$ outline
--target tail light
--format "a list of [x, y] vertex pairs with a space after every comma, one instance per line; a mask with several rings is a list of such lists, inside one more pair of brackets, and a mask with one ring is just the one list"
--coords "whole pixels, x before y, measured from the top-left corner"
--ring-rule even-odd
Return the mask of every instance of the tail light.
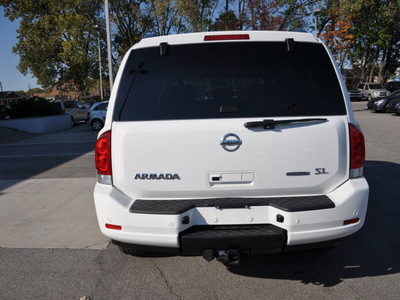
[[111, 184], [112, 169], [111, 166], [111, 130], [108, 130], [99, 137], [96, 143], [95, 152], [95, 163], [98, 175], [98, 182], [105, 184]]
[[91, 112], [88, 112], [87, 117], [88, 119], [90, 116]]
[[122, 230], [122, 226], [118, 225], [110, 224], [106, 223], [105, 226], [107, 229], [120, 230]]
[[365, 142], [363, 133], [353, 124], [349, 123], [350, 137], [350, 178], [355, 178], [363, 176], [363, 165], [365, 161]]
[[360, 220], [360, 218], [355, 218], [353, 219], [345, 220], [343, 223], [344, 226], [352, 224], [355, 224], [359, 222]]

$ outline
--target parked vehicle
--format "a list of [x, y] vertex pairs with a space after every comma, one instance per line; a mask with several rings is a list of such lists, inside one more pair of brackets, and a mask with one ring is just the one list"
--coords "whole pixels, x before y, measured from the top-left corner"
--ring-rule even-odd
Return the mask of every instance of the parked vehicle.
[[361, 92], [363, 97], [368, 98], [366, 99], [370, 100], [374, 98], [382, 97], [386, 96], [390, 94], [390, 92], [384, 88], [381, 84], [369, 83], [360, 83], [357, 87]]
[[346, 85], [347, 90], [351, 101], [360, 101], [362, 99], [362, 95], [361, 91], [360, 91], [353, 86], [351, 85]]
[[393, 92], [397, 90], [400, 90], [400, 81], [389, 81], [391, 82], [387, 82], [386, 86], [384, 87], [391, 92]]
[[354, 117], [344, 83], [334, 59], [325, 45], [311, 34], [304, 33], [256, 31], [226, 31], [163, 36], [144, 39], [132, 47], [124, 57], [115, 81], [104, 126], [99, 134], [95, 149], [95, 156], [98, 179], [93, 193], [100, 230], [126, 253], [139, 254], [143, 251], [169, 251], [184, 255], [201, 255], [209, 261], [215, 258], [225, 263], [235, 263], [245, 254], [278, 252], [336, 245], [362, 228], [366, 216], [369, 188], [363, 173], [365, 154], [364, 137]]
[[384, 110], [388, 113], [397, 113], [395, 114], [400, 115], [400, 100], [399, 98], [392, 101], [386, 105], [386, 110]]
[[59, 104], [62, 111], [62, 113], [71, 115], [71, 121], [73, 124], [76, 123], [81, 122], [86, 120], [88, 111], [88, 108], [79, 102], [75, 100], [66, 100], [62, 101], [56, 101], [55, 103]]
[[87, 116], [87, 121], [86, 119], [87, 124], [91, 126], [93, 130], [98, 131], [102, 129], [104, 125], [105, 120], [108, 106], [108, 101], [104, 101], [102, 102], [98, 102], [93, 104], [89, 110]]
[[400, 98], [400, 90], [398, 91], [396, 91], [389, 96], [385, 97], [381, 97], [373, 101], [371, 101], [371, 108], [376, 112], [385, 112], [386, 108], [386, 107], [391, 101], [396, 100]]

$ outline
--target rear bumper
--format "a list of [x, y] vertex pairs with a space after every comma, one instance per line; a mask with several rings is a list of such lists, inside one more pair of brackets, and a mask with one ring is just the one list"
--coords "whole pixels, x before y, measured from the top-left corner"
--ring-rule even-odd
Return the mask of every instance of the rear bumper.
[[[203, 244], [210, 248], [214, 242], [216, 248], [223, 247], [235, 247], [239, 249], [251, 248], [256, 249], [269, 249], [279, 251], [294, 247], [334, 241], [351, 235], [362, 227], [366, 216], [369, 188], [365, 178], [349, 180], [332, 192], [326, 195], [328, 200], [334, 205], [327, 207], [308, 207], [308, 209], [290, 209], [286, 207], [263, 202], [242, 207], [193, 205], [171, 213], [150, 213], [145, 211], [135, 212], [135, 200], [122, 193], [114, 187], [109, 185], [96, 184], [94, 194], [96, 210], [99, 224], [102, 233], [113, 240], [145, 247], [174, 248], [178, 252], [191, 255], [200, 253], [199, 245]], [[218, 239], [213, 239], [198, 233], [194, 234], [193, 230], [198, 227], [202, 233], [212, 228], [223, 229], [223, 226], [234, 226], [242, 230], [256, 225], [257, 230], [264, 228], [273, 229], [271, 234], [255, 234], [251, 239], [243, 239], [243, 235], [235, 236], [226, 244], [219, 244]], [[106, 224], [121, 226], [121, 230], [110, 229], [106, 228]], [[344, 225], [344, 221], [357, 219], [356, 218], [360, 220], [348, 225]], [[233, 236], [228, 231], [227, 236]]]

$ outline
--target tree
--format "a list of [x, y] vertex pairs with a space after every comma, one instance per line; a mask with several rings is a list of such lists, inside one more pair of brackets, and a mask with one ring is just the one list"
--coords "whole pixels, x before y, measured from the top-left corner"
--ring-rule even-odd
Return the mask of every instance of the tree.
[[181, 1], [177, 0], [148, 0], [149, 4], [149, 9], [150, 15], [153, 21], [153, 31], [157, 36], [168, 35], [172, 33], [180, 33], [184, 28], [182, 21], [183, 21], [183, 12], [182, 5]]
[[111, 17], [117, 28], [117, 29], [114, 33], [114, 45], [121, 58], [130, 47], [141, 40], [144, 36], [152, 31], [153, 23], [151, 17], [151, 10], [148, 1], [142, 0], [111, 0], [110, 5]]
[[219, 3], [219, 0], [194, 0], [192, 1], [181, 1], [183, 18], [186, 24], [186, 30], [189, 32], [194, 32], [209, 31], [211, 27], [213, 20], [214, 15]]
[[342, 0], [341, 5], [342, 14], [350, 20], [352, 24], [352, 28], [351, 33], [354, 37], [354, 42], [351, 47], [351, 61], [358, 72], [359, 76], [362, 81], [372, 81], [374, 76], [377, 76], [378, 82], [383, 83], [387, 80], [388, 76], [394, 73], [399, 64], [400, 50], [400, 0], [355, 0], [350, 2]]
[[313, 13], [313, 9], [321, 7], [323, 1], [319, 0], [278, 0], [278, 5], [279, 3], [281, 13], [283, 17], [278, 30], [282, 30], [286, 29], [289, 30], [304, 29], [311, 28], [310, 18]]
[[282, 24], [283, 20], [283, 15], [279, 12], [280, 8], [279, 4], [277, 0], [249, 0], [247, 10], [249, 15], [250, 21], [250, 25], [252, 30], [281, 30], [285, 29], [284, 25]]
[[58, 83], [73, 82], [81, 91], [90, 88], [93, 82], [92, 78], [97, 78], [97, 34], [92, 26], [99, 23], [100, 14], [102, 10], [102, 0], [44, 0], [40, 1], [30, 0], [0, 0], [0, 5], [5, 7], [5, 15], [12, 21], [19, 19], [20, 25], [18, 31], [18, 42], [12, 51], [20, 56], [20, 61], [17, 67], [24, 76], [30, 71], [37, 79], [38, 83], [46, 89]]
[[344, 64], [349, 58], [351, 48], [354, 42], [354, 37], [352, 33], [353, 27], [351, 20], [354, 20], [354, 15], [343, 15], [340, 6], [340, 1], [336, 0], [326, 1], [326, 6], [321, 9], [319, 26], [317, 36], [324, 41], [327, 46], [329, 47], [337, 62], [340, 68], [343, 68]]
[[219, 31], [235, 30], [239, 30], [240, 23], [234, 12], [231, 10], [227, 10], [229, 11], [221, 12], [221, 13], [212, 26], [212, 30]]

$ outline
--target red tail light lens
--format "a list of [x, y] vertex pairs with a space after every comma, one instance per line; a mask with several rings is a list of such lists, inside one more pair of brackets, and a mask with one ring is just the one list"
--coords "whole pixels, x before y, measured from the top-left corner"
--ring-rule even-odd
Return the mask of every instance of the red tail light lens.
[[106, 228], [116, 230], [122, 230], [122, 226], [110, 224], [106, 223], [108, 224], [105, 224]]
[[101, 135], [97, 141], [95, 149], [95, 163], [97, 171], [98, 174], [103, 175], [112, 175], [111, 162], [111, 130], [107, 131]]
[[232, 34], [230, 35], [207, 35], [204, 37], [204, 41], [209, 41], [226, 40], [249, 40], [250, 38], [248, 34]]
[[345, 220], [343, 224], [344, 226], [346, 225], [355, 224], [359, 222], [361, 220], [358, 218], [353, 218], [355, 219]]
[[350, 136], [350, 169], [358, 169], [362, 168], [365, 161], [365, 142], [363, 133], [353, 124], [349, 124]]

